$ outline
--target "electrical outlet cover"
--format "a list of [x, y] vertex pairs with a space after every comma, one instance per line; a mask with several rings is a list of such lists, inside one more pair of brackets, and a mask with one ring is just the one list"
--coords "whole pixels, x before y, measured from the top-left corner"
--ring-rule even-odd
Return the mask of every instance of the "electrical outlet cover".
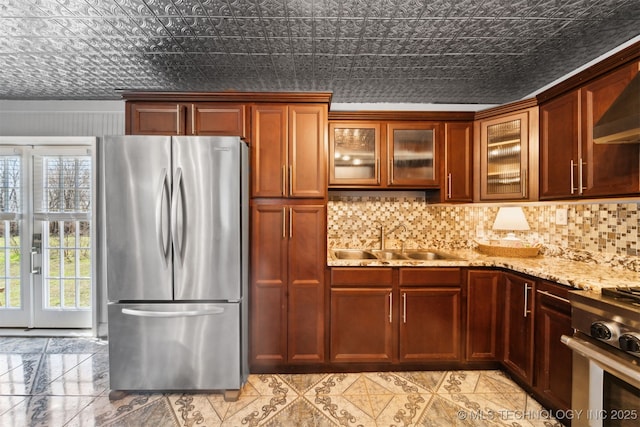
[[567, 209], [556, 209], [556, 224], [559, 225], [567, 225], [568, 223], [568, 214]]

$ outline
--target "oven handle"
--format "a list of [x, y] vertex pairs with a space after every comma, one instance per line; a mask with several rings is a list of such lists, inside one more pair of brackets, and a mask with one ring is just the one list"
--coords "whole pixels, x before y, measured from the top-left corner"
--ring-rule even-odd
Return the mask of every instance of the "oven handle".
[[640, 388], [640, 374], [636, 365], [613, 353], [602, 349], [588, 341], [579, 338], [562, 335], [561, 341], [572, 350], [586, 358], [594, 362], [604, 370], [637, 388]]

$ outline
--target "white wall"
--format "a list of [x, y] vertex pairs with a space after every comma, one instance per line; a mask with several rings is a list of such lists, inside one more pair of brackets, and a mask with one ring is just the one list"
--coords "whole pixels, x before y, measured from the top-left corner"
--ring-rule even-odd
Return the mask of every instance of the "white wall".
[[0, 100], [0, 136], [89, 136], [124, 135], [125, 101], [98, 100], [94, 101], [84, 100], [48, 100], [44, 101], [36, 100]]

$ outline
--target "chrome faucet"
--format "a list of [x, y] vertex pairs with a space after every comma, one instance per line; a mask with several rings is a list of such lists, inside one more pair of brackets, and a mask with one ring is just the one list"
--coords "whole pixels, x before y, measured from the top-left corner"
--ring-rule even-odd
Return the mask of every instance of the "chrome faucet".
[[[380, 250], [384, 251], [386, 248], [386, 236], [391, 234], [395, 232], [400, 229], [401, 229], [406, 232], [407, 231], [407, 227], [403, 224], [401, 224], [396, 227], [386, 234], [385, 229], [385, 225], [380, 222], [381, 221], [375, 220], [374, 223], [376, 223], [380, 224]], [[403, 245], [404, 247], [404, 242]]]

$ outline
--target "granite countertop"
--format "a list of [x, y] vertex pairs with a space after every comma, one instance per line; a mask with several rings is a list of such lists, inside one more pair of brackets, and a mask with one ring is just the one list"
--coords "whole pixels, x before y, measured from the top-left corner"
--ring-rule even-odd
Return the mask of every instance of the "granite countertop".
[[515, 258], [488, 256], [473, 250], [448, 250], [443, 252], [462, 258], [458, 260], [434, 260], [426, 261], [404, 260], [334, 260], [328, 252], [327, 257], [327, 266], [332, 267], [359, 266], [370, 267], [492, 267], [503, 268], [566, 285], [574, 288], [599, 292], [603, 287], [626, 286], [640, 286], [640, 273], [620, 268], [614, 268], [605, 264], [600, 264], [568, 260], [564, 258], [539, 256], [531, 258]]

